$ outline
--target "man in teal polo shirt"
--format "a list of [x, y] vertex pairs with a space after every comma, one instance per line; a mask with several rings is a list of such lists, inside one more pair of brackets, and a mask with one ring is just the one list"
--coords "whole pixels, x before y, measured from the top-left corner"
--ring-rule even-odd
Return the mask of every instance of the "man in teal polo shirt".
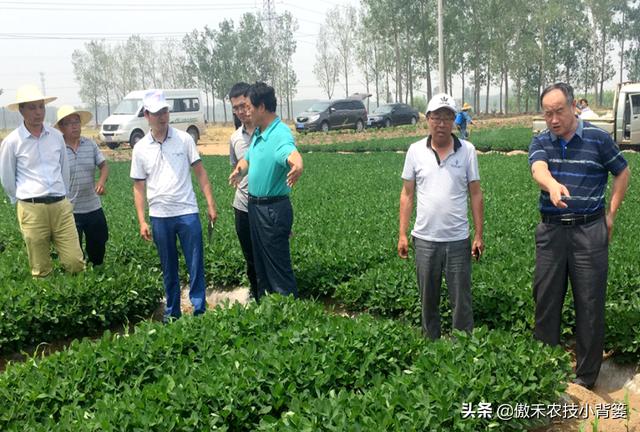
[[248, 208], [250, 229], [257, 280], [257, 302], [266, 293], [277, 293], [297, 297], [297, 287], [291, 264], [289, 239], [293, 222], [293, 213], [289, 197], [292, 186], [297, 182], [303, 171], [303, 163], [302, 158], [296, 147], [290, 128], [275, 114], [277, 105], [274, 88], [258, 81], [248, 90], [249, 105], [247, 115], [256, 127], [250, 147], [229, 176], [230, 184], [237, 187], [241, 179], [248, 173]]

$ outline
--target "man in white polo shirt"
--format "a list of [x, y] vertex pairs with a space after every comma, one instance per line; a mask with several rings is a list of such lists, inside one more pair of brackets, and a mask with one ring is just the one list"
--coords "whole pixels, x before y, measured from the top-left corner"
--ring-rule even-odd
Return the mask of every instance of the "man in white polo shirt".
[[62, 266], [72, 274], [84, 270], [83, 256], [74, 222], [72, 205], [66, 197], [69, 187], [69, 170], [64, 139], [59, 131], [44, 125], [46, 104], [56, 99], [55, 97], [45, 97], [35, 85], [25, 85], [17, 89], [16, 102], [6, 106], [11, 111], [19, 111], [23, 118], [23, 123], [3, 140], [0, 149], [0, 178], [3, 187], [11, 202], [17, 204], [17, 217], [27, 249], [31, 272], [34, 277], [43, 277], [52, 272], [52, 262], [50, 252], [51, 242], [55, 245]]
[[[206, 311], [202, 232], [198, 207], [191, 180], [190, 167], [193, 170], [207, 203], [208, 222], [214, 223], [218, 216], [211, 186], [194, 141], [189, 134], [169, 126], [169, 106], [161, 90], [151, 90], [144, 95], [144, 115], [151, 129], [135, 146], [133, 150], [130, 175], [134, 182], [133, 190], [135, 206], [140, 227], [140, 234], [147, 242], [153, 238], [160, 258], [166, 296], [165, 321], [181, 317], [180, 298], [180, 284], [178, 268], [178, 255], [176, 238], [179, 239], [189, 272], [190, 298], [196, 316]], [[145, 186], [151, 224], [151, 230], [145, 219]]]
[[[407, 259], [409, 246], [407, 232], [413, 209], [414, 198], [417, 190], [417, 214], [412, 234], [415, 246], [417, 275], [422, 305], [422, 329], [425, 336], [435, 340], [442, 335], [439, 310], [441, 281], [444, 274], [453, 311], [453, 328], [470, 332], [473, 327], [471, 288], [471, 256], [479, 259], [484, 250], [483, 235], [483, 199], [479, 181], [479, 172], [475, 148], [471, 143], [452, 134], [453, 124], [457, 110], [453, 97], [439, 93], [430, 100], [426, 113], [430, 132], [429, 136], [411, 145], [407, 153], [402, 174], [403, 186], [400, 198], [398, 255]], [[467, 201], [470, 196], [475, 233], [471, 242], [467, 210]]]

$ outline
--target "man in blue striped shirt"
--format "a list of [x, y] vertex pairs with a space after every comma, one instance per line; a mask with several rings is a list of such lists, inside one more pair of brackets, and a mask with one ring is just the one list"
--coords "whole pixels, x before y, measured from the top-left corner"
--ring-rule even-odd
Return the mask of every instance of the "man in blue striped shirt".
[[[576, 104], [572, 87], [564, 83], [556, 83], [546, 88], [541, 95], [541, 103], [548, 129], [533, 138], [529, 150], [529, 161], [533, 178], [541, 188], [539, 204], [542, 219], [536, 230], [536, 262], [533, 285], [533, 293], [536, 304], [535, 317], [535, 337], [546, 344], [559, 345], [562, 308], [569, 280], [572, 288], [576, 317], [576, 383], [587, 388], [594, 387], [600, 369], [604, 344], [605, 312], [605, 301], [608, 267], [608, 245], [612, 235], [615, 217], [627, 189], [630, 175], [627, 162], [608, 133], [576, 117]], [[605, 192], [609, 172], [614, 176], [609, 207], [605, 211]]]

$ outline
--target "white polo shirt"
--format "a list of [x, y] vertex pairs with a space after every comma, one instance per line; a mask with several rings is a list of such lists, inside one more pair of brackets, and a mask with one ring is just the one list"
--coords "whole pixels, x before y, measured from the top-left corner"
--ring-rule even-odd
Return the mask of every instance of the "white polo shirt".
[[470, 142], [454, 137], [454, 151], [443, 160], [439, 162], [437, 155], [430, 146], [430, 136], [411, 145], [406, 155], [402, 178], [409, 181], [415, 180], [417, 194], [417, 208], [415, 225], [412, 231], [413, 236], [427, 241], [444, 242], [463, 240], [469, 237], [468, 206], [468, 187], [469, 183], [480, 179], [476, 152], [475, 148]]
[[190, 167], [201, 160], [195, 144], [190, 135], [185, 132], [169, 127], [167, 137], [163, 143], [156, 142], [149, 131], [133, 148], [130, 177], [135, 180], [145, 180], [147, 197], [149, 205], [149, 216], [154, 217], [171, 217], [189, 214], [198, 213], [197, 201], [192, 187]]

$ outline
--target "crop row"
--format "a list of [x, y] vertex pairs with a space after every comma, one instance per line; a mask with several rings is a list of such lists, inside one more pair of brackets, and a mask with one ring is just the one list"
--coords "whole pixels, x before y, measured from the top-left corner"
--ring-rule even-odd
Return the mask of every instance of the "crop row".
[[[503, 128], [487, 128], [474, 131], [469, 139], [479, 151], [499, 151], [506, 152], [514, 150], [527, 150], [532, 138], [532, 132], [530, 128], [522, 127], [507, 127]], [[357, 141], [351, 142], [338, 142], [318, 144], [308, 144], [300, 145], [299, 149], [303, 152], [368, 152], [391, 151], [406, 151], [412, 143], [418, 141], [422, 137], [412, 136], [390, 138], [372, 137], [361, 138]]]
[[[330, 297], [354, 310], [369, 311], [382, 316], [400, 317], [415, 325], [419, 319], [419, 302], [412, 259], [403, 262], [396, 256], [398, 198], [401, 186], [402, 154], [379, 153], [375, 154], [306, 154], [305, 159], [306, 172], [292, 194], [295, 217], [292, 241], [292, 259], [301, 294], [307, 297]], [[120, 320], [149, 316], [162, 297], [157, 255], [153, 245], [140, 239], [133, 204], [127, 163], [112, 163], [112, 173], [104, 203], [110, 230], [105, 268], [100, 271], [93, 270], [75, 278], [62, 274], [40, 281], [32, 281], [28, 274], [26, 252], [18, 231], [13, 208], [6, 203], [0, 205], [0, 218], [11, 223], [0, 224], [0, 234], [5, 247], [0, 256], [2, 286], [6, 287], [0, 295], [0, 351], [12, 351], [28, 345], [110, 326]], [[531, 284], [534, 261], [533, 233], [537, 219], [537, 190], [529, 175], [526, 156], [483, 155], [479, 158], [485, 202], [485, 239], [487, 250], [481, 261], [473, 266], [473, 288], [474, 310], [478, 324], [530, 335], [533, 307]], [[614, 241], [610, 250], [610, 272], [607, 305], [607, 345], [637, 360], [640, 350], [640, 263], [636, 257], [640, 237], [634, 217], [640, 210], [640, 195], [632, 187], [617, 219]], [[225, 184], [230, 168], [225, 157], [209, 157], [204, 161], [213, 184], [220, 214], [213, 240], [204, 247], [207, 284], [218, 286], [245, 284], [244, 263], [235, 233], [231, 205], [233, 190]], [[574, 318], [568, 306], [565, 312], [567, 336]], [[628, 155], [632, 166], [638, 162], [637, 155]], [[448, 308], [443, 301], [443, 314], [448, 317]], [[120, 295], [121, 303], [113, 303], [115, 295]]]
[[169, 431], [232, 430], [236, 431], [365, 430], [518, 430], [540, 423], [540, 419], [517, 419], [502, 422], [491, 418], [462, 419], [462, 403], [477, 405], [481, 402], [548, 405], [558, 402], [569, 368], [568, 355], [527, 338], [515, 338], [507, 333], [478, 329], [472, 334], [455, 334], [455, 338], [433, 342], [425, 340], [416, 330], [391, 320], [377, 320], [366, 314], [354, 319], [326, 314], [318, 303], [273, 297], [257, 304], [215, 310], [201, 317], [188, 317], [168, 326], [144, 322], [134, 333], [122, 336], [106, 334], [97, 342], [74, 342], [68, 349], [41, 360], [37, 359], [10, 367], [0, 378], [0, 399], [4, 400], [0, 418], [1, 431], [39, 431], [54, 430], [93, 431], [130, 430]]

